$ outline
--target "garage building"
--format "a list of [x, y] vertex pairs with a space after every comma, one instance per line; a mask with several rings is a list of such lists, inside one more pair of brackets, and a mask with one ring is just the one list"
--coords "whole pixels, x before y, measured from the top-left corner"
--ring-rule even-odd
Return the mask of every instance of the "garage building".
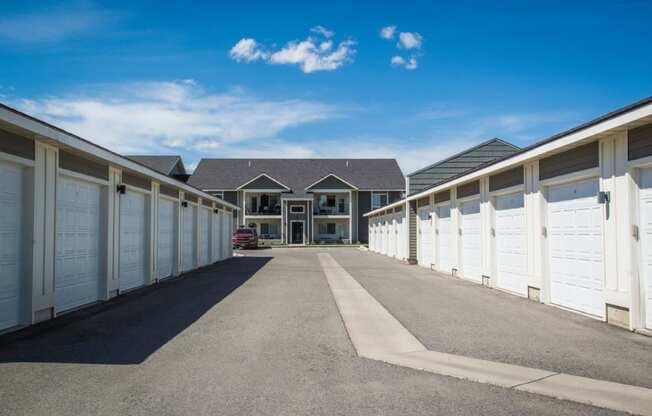
[[[399, 243], [408, 254], [408, 262], [612, 323], [633, 330], [652, 333], [652, 96], [520, 150], [502, 141], [491, 141], [409, 175], [406, 186], [408, 198], [367, 213], [372, 232], [377, 236], [379, 223], [401, 206], [404, 220], [408, 225], [408, 238]], [[383, 254], [375, 239], [371, 250]]]
[[[231, 218], [237, 207], [136, 161], [119, 155], [72, 134], [6, 106], [0, 105], [0, 274], [0, 332], [8, 331], [48, 319], [153, 283], [165, 278], [230, 257]], [[202, 207], [199, 215], [193, 210]]]

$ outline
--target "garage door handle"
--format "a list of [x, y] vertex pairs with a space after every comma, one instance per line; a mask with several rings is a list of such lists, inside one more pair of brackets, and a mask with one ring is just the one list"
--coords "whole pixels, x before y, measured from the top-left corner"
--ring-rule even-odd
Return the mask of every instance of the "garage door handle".
[[458, 233], [461, 237], [463, 233], [461, 228], [459, 230], [458, 228]]

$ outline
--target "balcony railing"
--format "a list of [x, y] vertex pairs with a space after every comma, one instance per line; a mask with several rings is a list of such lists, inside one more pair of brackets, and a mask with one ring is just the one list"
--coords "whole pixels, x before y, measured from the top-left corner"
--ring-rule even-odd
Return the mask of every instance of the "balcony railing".
[[340, 204], [339, 206], [327, 206], [315, 207], [313, 214], [318, 216], [319, 215], [349, 215], [348, 207], [344, 204]]
[[260, 206], [252, 208], [249, 204], [245, 208], [245, 212], [247, 216], [264, 215], [275, 215], [281, 216], [281, 206], [279, 205], [272, 207]]

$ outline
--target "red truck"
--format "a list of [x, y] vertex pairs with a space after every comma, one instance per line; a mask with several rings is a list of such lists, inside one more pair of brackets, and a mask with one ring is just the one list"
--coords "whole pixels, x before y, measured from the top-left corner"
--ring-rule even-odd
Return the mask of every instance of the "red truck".
[[254, 249], [258, 247], [258, 237], [257, 232], [255, 228], [238, 228], [232, 235], [232, 243], [234, 248], [254, 248]]

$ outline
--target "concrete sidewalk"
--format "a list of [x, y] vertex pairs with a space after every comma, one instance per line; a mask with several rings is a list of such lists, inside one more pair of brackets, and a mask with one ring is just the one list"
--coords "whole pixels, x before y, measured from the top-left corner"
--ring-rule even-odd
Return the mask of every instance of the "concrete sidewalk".
[[409, 266], [383, 256], [368, 252], [342, 251], [332, 252], [334, 258], [377, 300], [421, 342], [430, 350], [526, 367], [644, 387], [652, 388], [652, 339], [611, 326], [596, 320], [481, 286], [415, 266]]
[[569, 400], [639, 415], [652, 416], [652, 389], [575, 376], [537, 369], [428, 350], [345, 270], [327, 253], [319, 253], [319, 259], [351, 340], [359, 356], [382, 361], [401, 366], [443, 375]]

